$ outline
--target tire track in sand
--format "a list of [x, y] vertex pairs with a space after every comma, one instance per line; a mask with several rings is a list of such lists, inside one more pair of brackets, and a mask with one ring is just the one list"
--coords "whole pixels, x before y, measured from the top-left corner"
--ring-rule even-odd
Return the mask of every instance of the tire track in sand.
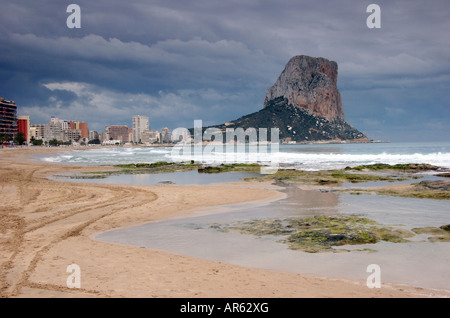
[[[55, 245], [71, 237], [80, 235], [83, 230], [96, 222], [119, 212], [145, 205], [157, 198], [153, 192], [136, 189], [126, 189], [120, 186], [96, 185], [53, 181], [40, 177], [35, 176], [37, 169], [30, 170], [24, 165], [17, 167], [13, 165], [1, 174], [1, 183], [8, 182], [12, 179], [20, 179], [18, 192], [20, 202], [16, 202], [20, 209], [8, 211], [2, 211], [1, 218], [4, 237], [2, 237], [2, 249], [9, 251], [10, 256], [1, 263], [0, 286], [0, 297], [13, 297], [19, 295], [22, 288], [36, 288], [57, 291], [69, 291], [67, 287], [44, 283], [36, 283], [29, 280], [39, 263], [47, 252]], [[51, 202], [37, 202], [38, 197], [49, 188], [53, 192], [51, 196], [52, 200], [66, 200], [65, 204], [52, 213]], [[99, 295], [99, 291], [79, 289], [76, 293]], [[30, 213], [34, 213], [46, 210], [45, 217], [30, 217]], [[61, 224], [63, 224], [55, 235], [45, 235]], [[64, 197], [68, 189], [73, 193], [79, 194], [68, 197]], [[34, 205], [27, 213], [24, 212], [25, 208]], [[46, 187], [40, 187], [41, 183], [46, 183]], [[71, 294], [75, 291], [70, 289]], [[88, 199], [93, 197], [93, 201]]]

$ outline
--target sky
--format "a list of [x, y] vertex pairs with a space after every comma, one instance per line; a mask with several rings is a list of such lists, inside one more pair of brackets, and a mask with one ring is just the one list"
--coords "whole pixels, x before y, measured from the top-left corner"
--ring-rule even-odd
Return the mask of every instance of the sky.
[[[345, 116], [348, 122], [371, 139], [389, 141], [450, 141], [450, 4], [448, 0], [401, 0], [393, 1], [369, 0], [312, 1], [308, 0], [191, 0], [131, 0], [127, 1], [111, 0], [20, 0], [10, 1], [0, 0], [0, 96], [17, 103], [19, 115], [29, 115], [33, 124], [46, 124], [52, 115], [62, 119], [87, 122], [91, 130], [103, 131], [106, 125], [130, 125], [133, 115], [148, 115], [151, 129], [193, 127], [194, 120], [202, 120], [204, 126], [220, 124], [260, 110], [267, 90], [274, 83], [291, 57], [301, 55], [326, 58], [338, 63], [338, 88], [341, 94]], [[368, 28], [366, 21], [370, 14], [366, 10], [370, 3], [379, 4], [381, 28]], [[67, 19], [73, 12], [66, 12], [70, 3], [79, 4], [81, 28], [68, 28]]]

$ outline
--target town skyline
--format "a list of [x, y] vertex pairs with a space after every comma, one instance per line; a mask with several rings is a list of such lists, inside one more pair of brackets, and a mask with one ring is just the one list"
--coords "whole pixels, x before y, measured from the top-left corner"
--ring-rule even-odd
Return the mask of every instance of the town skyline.
[[171, 143], [171, 131], [169, 127], [164, 127], [159, 130], [151, 130], [149, 122], [149, 117], [144, 115], [131, 115], [132, 126], [108, 124], [103, 131], [99, 132], [95, 130], [89, 129], [89, 123], [67, 118], [62, 119], [52, 115], [49, 122], [36, 124], [32, 121], [29, 115], [18, 115], [20, 107], [16, 104], [14, 100], [8, 100], [1, 96], [0, 101], [0, 135], [2, 135], [2, 143], [17, 143], [19, 134], [21, 134], [19, 144], [25, 143], [28, 145], [37, 145], [48, 144], [51, 140], [56, 146], [56, 141], [66, 145], [73, 144], [87, 144], [92, 142], [106, 144], [125, 144], [129, 143], [142, 144]]

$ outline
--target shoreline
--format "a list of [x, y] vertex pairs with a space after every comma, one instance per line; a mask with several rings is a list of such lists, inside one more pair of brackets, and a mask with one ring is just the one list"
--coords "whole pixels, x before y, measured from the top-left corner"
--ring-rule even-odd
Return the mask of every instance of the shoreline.
[[[78, 145], [74, 146], [70, 145], [50, 146], [19, 146], [19, 145], [12, 147], [1, 147], [0, 149], [10, 150], [23, 149], [38, 150], [50, 149], [55, 150], [82, 150], [97, 149], [120, 148], [151, 148], [172, 147], [193, 146], [195, 143], [179, 144], [170, 143], [160, 144], [134, 144], [126, 143], [128, 144], [112, 145], [94, 144], [82, 146]], [[368, 144], [391, 143], [390, 141], [376, 140], [359, 140], [321, 140], [311, 141], [289, 142], [280, 142], [279, 145], [305, 145], [348, 144]], [[228, 143], [216, 143], [213, 141], [202, 141], [202, 146], [211, 145], [221, 145], [225, 146], [230, 144]], [[257, 142], [250, 144], [254, 146], [265, 145], [271, 145], [271, 142]], [[250, 145], [247, 141], [246, 146]], [[238, 143], [234, 142], [235, 146]]]
[[[410, 297], [450, 297], [450, 292], [399, 285], [385, 284], [381, 289], [369, 289], [364, 282], [304, 275], [249, 268], [194, 258], [162, 251], [95, 241], [92, 236], [104, 231], [179, 217], [192, 216], [197, 212], [236, 203], [255, 202], [259, 200], [276, 199], [276, 191], [268, 185], [243, 183], [222, 185], [190, 186], [131, 186], [100, 184], [76, 183], [47, 180], [47, 176], [55, 173], [108, 170], [114, 168], [105, 166], [69, 166], [32, 161], [31, 154], [63, 151], [67, 148], [46, 150], [22, 148], [0, 151], [0, 161], [4, 168], [1, 174], [1, 191], [5, 203], [1, 208], [1, 255], [0, 296], [5, 298], [16, 297], [114, 297], [191, 298], [202, 297], [225, 298], [248, 297], [252, 298], [373, 297], [405, 298]], [[68, 274], [65, 269], [72, 263], [80, 265], [82, 276], [81, 289], [71, 289], [66, 286]]]

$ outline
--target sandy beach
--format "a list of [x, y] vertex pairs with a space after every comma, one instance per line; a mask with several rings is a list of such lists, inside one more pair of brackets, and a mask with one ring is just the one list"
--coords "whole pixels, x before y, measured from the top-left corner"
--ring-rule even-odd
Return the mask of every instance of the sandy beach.
[[[192, 298], [199, 297], [238, 298], [242, 297], [259, 298], [354, 297], [381, 297], [398, 298], [421, 297], [450, 297], [449, 292], [398, 285], [383, 284], [382, 288], [368, 288], [365, 281], [354, 281], [248, 268], [212, 261], [193, 258], [162, 251], [95, 241], [92, 237], [97, 233], [139, 224], [193, 215], [210, 207], [245, 202], [278, 199], [281, 195], [271, 183], [237, 183], [224, 185], [192, 186], [140, 186], [76, 183], [48, 180], [48, 176], [64, 172], [95, 171], [112, 168], [104, 167], [58, 165], [35, 161], [30, 155], [62, 151], [56, 148], [0, 149], [0, 180], [2, 203], [0, 207], [0, 296], [4, 298], [23, 297], [113, 297]], [[81, 288], [67, 288], [67, 268], [70, 264], [78, 264], [81, 271]]]

